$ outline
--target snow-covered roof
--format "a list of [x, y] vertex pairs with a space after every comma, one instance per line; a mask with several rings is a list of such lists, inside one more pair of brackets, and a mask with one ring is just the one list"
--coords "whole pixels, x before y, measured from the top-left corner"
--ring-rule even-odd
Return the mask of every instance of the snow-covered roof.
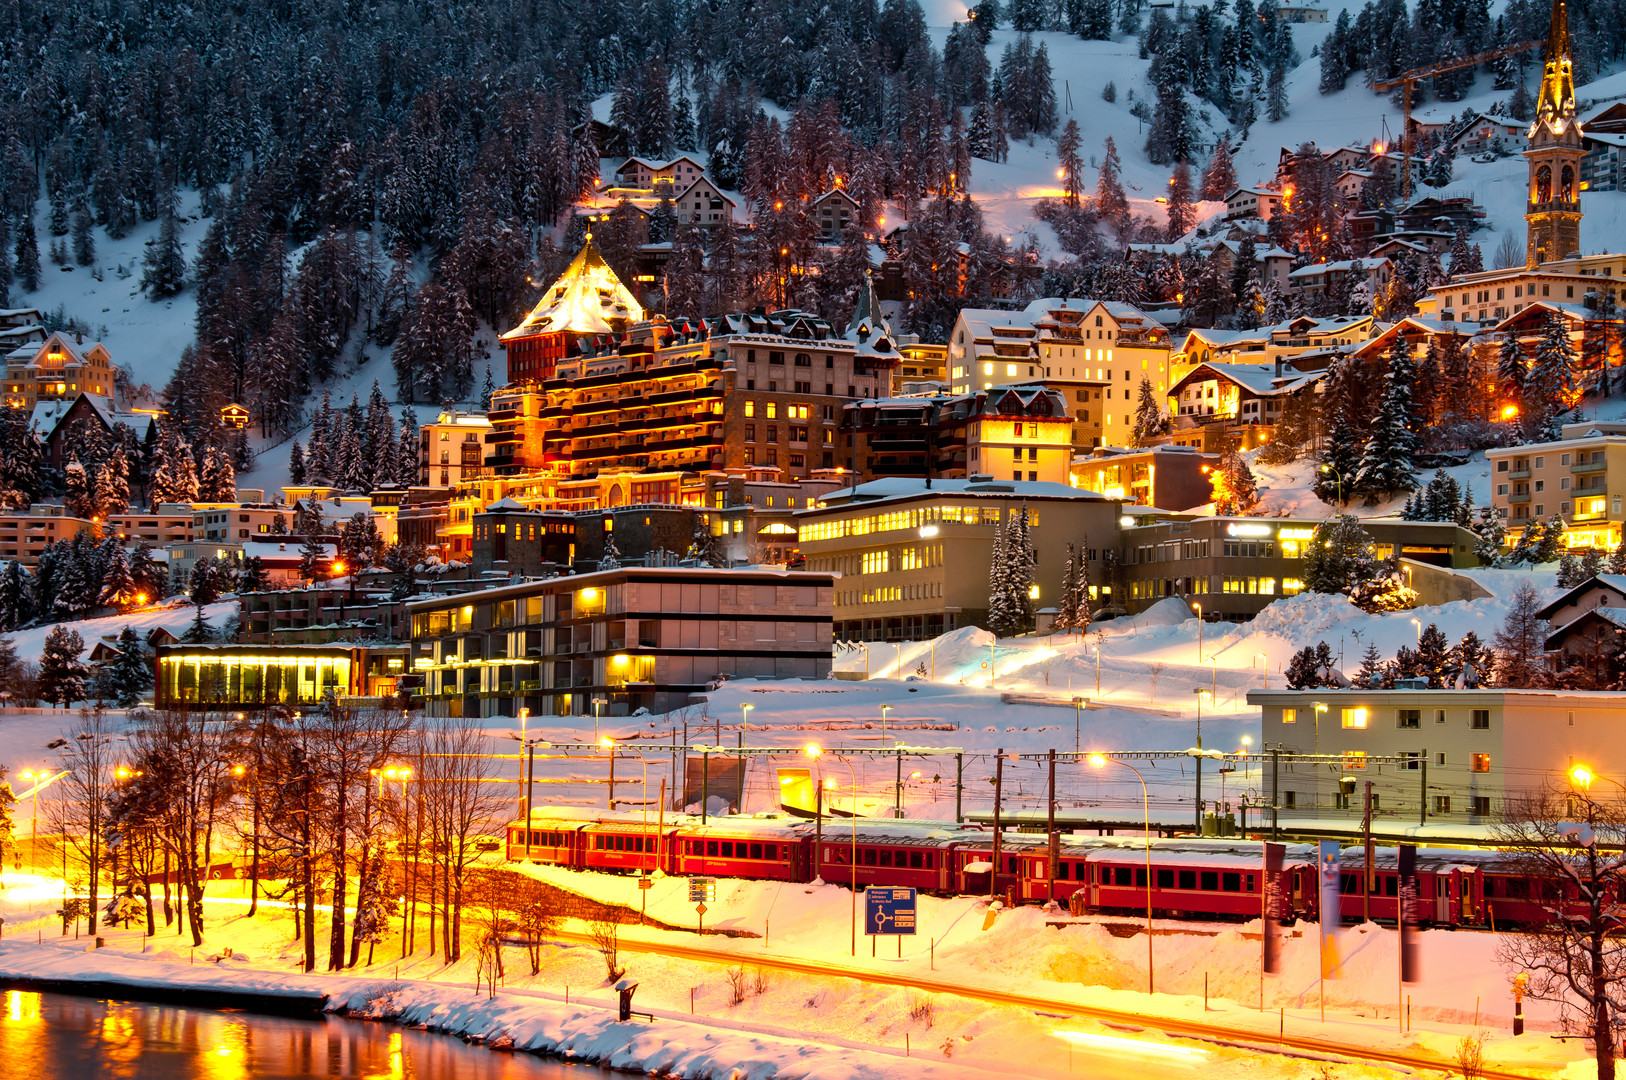
[[[249, 539], [238, 542], [244, 558], [257, 557], [268, 564], [291, 561], [297, 563], [303, 559], [304, 541], [270, 541]], [[321, 544], [324, 559], [337, 556], [337, 544]]]
[[1370, 272], [1379, 268], [1387, 263], [1387, 259], [1380, 258], [1361, 260], [1345, 260], [1309, 265], [1290, 272], [1289, 277], [1294, 279], [1338, 272], [1349, 272], [1358, 266], [1362, 271]]
[[1600, 574], [1589, 578], [1568, 590], [1538, 611], [1536, 617], [1542, 619], [1549, 619], [1551, 615], [1600, 585], [1613, 590], [1621, 595], [1626, 596], [1626, 575]]
[[830, 492], [824, 498], [827, 505], [824, 509], [797, 510], [797, 516], [842, 508], [929, 496], [952, 495], [957, 498], [965, 497], [1105, 500], [1104, 496], [1072, 487], [1067, 484], [1043, 481], [987, 480], [932, 478], [929, 488], [924, 478], [886, 477]]
[[1169, 395], [1175, 395], [1190, 383], [1218, 379], [1228, 381], [1259, 397], [1277, 396], [1291, 394], [1324, 377], [1326, 371], [1304, 372], [1288, 367], [1279, 370], [1275, 364], [1206, 363], [1200, 364], [1170, 388]]
[[1552, 630], [1545, 639], [1545, 648], [1556, 650], [1581, 622], [1590, 619], [1596, 619], [1607, 623], [1619, 630], [1626, 630], [1626, 608], [1602, 606], [1584, 611], [1574, 619]]
[[521, 323], [503, 335], [504, 341], [540, 333], [607, 334], [619, 332], [619, 328], [646, 318], [642, 307], [598, 252], [589, 236], [582, 249]]

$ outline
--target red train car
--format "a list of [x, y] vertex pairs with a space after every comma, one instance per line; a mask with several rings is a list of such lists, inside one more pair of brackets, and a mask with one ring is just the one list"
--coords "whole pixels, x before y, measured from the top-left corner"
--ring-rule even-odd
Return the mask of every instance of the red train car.
[[956, 848], [957, 827], [940, 823], [866, 820], [826, 820], [816, 860], [817, 876], [827, 883], [858, 886], [881, 885], [913, 887], [926, 892], [947, 893], [955, 891], [952, 854]]
[[660, 825], [654, 820], [647, 822], [618, 820], [593, 823], [580, 830], [583, 841], [583, 864], [585, 868], [615, 872], [647, 873], [659, 869], [667, 872], [673, 865], [676, 837], [680, 830], [676, 825]]
[[813, 824], [799, 819], [772, 817], [758, 818], [735, 818], [710, 819], [706, 825], [692, 824], [676, 829], [672, 836], [674, 854], [668, 872], [689, 876], [728, 876], [757, 879], [804, 882], [811, 879]]

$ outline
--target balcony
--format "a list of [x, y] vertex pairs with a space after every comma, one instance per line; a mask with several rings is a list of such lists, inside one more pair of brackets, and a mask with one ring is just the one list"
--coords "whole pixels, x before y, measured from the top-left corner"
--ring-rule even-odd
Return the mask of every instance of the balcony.
[[1530, 502], [1531, 496], [1528, 492], [1521, 494], [1515, 494], [1507, 496], [1507, 499], [1510, 504], [1521, 504]]
[[1526, 479], [1530, 477], [1530, 471], [1527, 467], [1523, 469], [1516, 469], [1506, 474], [1509, 479]]
[[[1594, 461], [1590, 462], [1577, 462], [1570, 467], [1571, 474], [1593, 474], [1605, 472], [1607, 468], [1607, 461]], [[1515, 473], [1511, 476], [1529, 475], [1527, 473]]]

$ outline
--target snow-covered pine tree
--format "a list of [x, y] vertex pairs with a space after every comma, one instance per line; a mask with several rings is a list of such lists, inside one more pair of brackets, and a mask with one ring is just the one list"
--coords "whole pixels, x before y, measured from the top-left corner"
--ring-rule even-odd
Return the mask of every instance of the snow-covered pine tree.
[[1449, 689], [1455, 679], [1456, 671], [1452, 649], [1443, 633], [1436, 624], [1431, 623], [1420, 632], [1416, 653], [1421, 676], [1428, 678], [1428, 689]]
[[63, 488], [66, 508], [71, 516], [83, 518], [91, 518], [95, 512], [93, 500], [92, 481], [87, 470], [74, 451], [70, 451], [69, 459], [63, 470]]
[[1344, 411], [1339, 409], [1318, 461], [1312, 490], [1322, 502], [1344, 506], [1356, 492], [1356, 480], [1360, 467], [1361, 457], [1355, 436], [1348, 423]]
[[1209, 162], [1203, 174], [1200, 198], [1206, 201], [1222, 201], [1237, 188], [1237, 179], [1227, 140], [1222, 138], [1217, 141]]
[[269, 577], [263, 560], [258, 554], [244, 559], [236, 571], [233, 588], [236, 593], [241, 594], [264, 591], [270, 587]]
[[36, 686], [41, 699], [57, 708], [85, 699], [88, 670], [80, 658], [85, 643], [78, 633], [63, 625], [57, 625], [52, 628], [46, 637], [39, 662]]
[[31, 619], [33, 611], [31, 585], [28, 575], [19, 562], [11, 559], [0, 571], [0, 632], [13, 630]]
[[186, 264], [179, 237], [177, 198], [174, 188], [167, 184], [159, 196], [160, 229], [157, 239], [147, 248], [141, 285], [152, 299], [162, 299], [175, 295], [184, 289], [186, 281]]
[[1604, 572], [1605, 558], [1601, 549], [1594, 547], [1589, 547], [1583, 550], [1580, 559], [1580, 569], [1582, 581], [1589, 580]]
[[1163, 434], [1167, 429], [1168, 419], [1158, 401], [1149, 378], [1143, 377], [1137, 393], [1137, 403], [1132, 432], [1132, 438], [1135, 446], [1147, 446], [1153, 438]]
[[484, 375], [479, 398], [479, 409], [483, 412], [489, 412], [491, 408], [491, 399], [497, 387], [494, 381], [491, 366], [488, 362], [485, 366]]
[[1245, 460], [1233, 449], [1227, 451], [1222, 457], [1218, 468], [1211, 473], [1211, 483], [1216, 516], [1247, 516], [1256, 512], [1259, 502], [1257, 480]]
[[198, 497], [202, 502], [236, 502], [235, 470], [228, 452], [217, 443], [212, 442], [205, 451], [202, 473], [198, 485]]
[[110, 514], [123, 513], [129, 509], [130, 501], [129, 476], [129, 460], [122, 444], [115, 444], [106, 458], [97, 469], [94, 478], [94, 491], [93, 500], [99, 514], [104, 518]]
[[1054, 630], [1071, 631], [1074, 627], [1074, 603], [1076, 592], [1074, 580], [1076, 547], [1070, 542], [1067, 547], [1060, 594], [1055, 609], [1055, 614], [1052, 625]]
[[1540, 529], [1540, 535], [1534, 555], [1536, 563], [1548, 563], [1557, 560], [1564, 549], [1563, 540], [1565, 525], [1562, 515], [1552, 514]]
[[1078, 207], [1083, 190], [1083, 164], [1080, 156], [1081, 142], [1080, 130], [1076, 119], [1069, 118], [1057, 143], [1057, 160], [1066, 202], [1069, 206]]
[[[1607, 572], [1612, 575], [1626, 575], [1626, 535], [1610, 555], [1606, 567]], [[0, 603], [0, 617], [3, 617], [4, 605]]]
[[1352, 680], [1353, 686], [1359, 689], [1377, 689], [1381, 683], [1383, 664], [1378, 648], [1374, 642], [1368, 642], [1362, 655], [1361, 664]]
[[214, 643], [220, 639], [220, 634], [204, 616], [202, 604], [195, 604], [195, 612], [194, 619], [180, 637], [181, 644], [194, 645]]
[[289, 465], [290, 479], [293, 485], [297, 486], [305, 484], [306, 474], [306, 468], [304, 452], [300, 442], [296, 439], [291, 444]]
[[40, 257], [35, 227], [31, 216], [25, 216], [18, 227], [16, 245], [15, 281], [25, 290], [31, 292], [38, 290], [41, 280], [41, 270]]
[[115, 537], [110, 537], [107, 543], [111, 545], [107, 555], [99, 600], [102, 606], [113, 607], [133, 602], [139, 590], [132, 573], [127, 552]]
[[1499, 566], [1503, 556], [1502, 550], [1506, 541], [1506, 529], [1492, 507], [1481, 507], [1472, 529], [1475, 535], [1474, 556], [1485, 566]]
[[1091, 623], [1093, 614], [1091, 608], [1088, 539], [1085, 537], [1079, 547], [1076, 556], [1077, 562], [1073, 577], [1074, 594], [1071, 600], [1073, 615], [1073, 629], [1081, 633], [1086, 631]]
[[1371, 553], [1373, 539], [1355, 516], [1346, 514], [1323, 522], [1317, 527], [1305, 551], [1305, 586], [1310, 591], [1324, 593], [1348, 593], [1373, 581], [1380, 574], [1380, 566]]
[[153, 686], [151, 655], [140, 635], [130, 626], [126, 625], [117, 637], [115, 657], [102, 671], [98, 692], [118, 708], [133, 708], [141, 703], [143, 692]]
[[1105, 142], [1102, 161], [1098, 169], [1098, 179], [1094, 207], [1102, 219], [1121, 233], [1128, 227], [1131, 215], [1127, 197], [1121, 179], [1121, 163], [1113, 139], [1109, 135]]
[[395, 463], [395, 481], [399, 486], [408, 487], [421, 483], [419, 462], [420, 428], [415, 411], [409, 406], [401, 410], [398, 441]]
[[1371, 433], [1364, 447], [1355, 485], [1356, 490], [1373, 503], [1399, 492], [1409, 492], [1418, 487], [1413, 463], [1418, 447], [1418, 438], [1412, 427], [1412, 390], [1414, 371], [1408, 348], [1403, 338], [1397, 338], [1395, 346], [1391, 349], [1388, 368], [1384, 378], [1382, 395]]
[[702, 566], [721, 567], [727, 564], [719, 539], [712, 533], [707, 514], [696, 513], [691, 538], [691, 543], [686, 557]]
[[329, 558], [326, 547], [322, 542], [318, 533], [308, 533], [301, 548], [300, 577], [311, 584], [323, 577]]
[[991, 547], [989, 569], [988, 630], [997, 637], [1010, 636], [1015, 617], [1010, 604], [1010, 581], [1012, 574], [1008, 537], [1010, 526], [1009, 521], [996, 524]]
[[163, 503], [189, 503], [197, 500], [199, 488], [197, 471], [191, 448], [174, 422], [160, 421], [159, 434], [148, 486], [148, 502], [153, 507]]
[[1549, 441], [1560, 438], [1560, 422], [1579, 396], [1576, 381], [1576, 357], [1567, 323], [1557, 312], [1548, 311], [1529, 376], [1529, 389], [1534, 393], [1526, 393], [1535, 414], [1529, 417], [1531, 425], [1526, 429], [1538, 438]]
[[1527, 377], [1527, 367], [1519, 341], [1515, 333], [1510, 330], [1503, 335], [1498, 352], [1497, 373], [1498, 390], [1504, 406], [1513, 406], [1516, 415], [1522, 415], [1525, 409], [1525, 389]]
[[620, 568], [622, 557], [615, 542], [613, 530], [605, 534], [602, 553], [598, 563], [598, 570], [610, 570]]

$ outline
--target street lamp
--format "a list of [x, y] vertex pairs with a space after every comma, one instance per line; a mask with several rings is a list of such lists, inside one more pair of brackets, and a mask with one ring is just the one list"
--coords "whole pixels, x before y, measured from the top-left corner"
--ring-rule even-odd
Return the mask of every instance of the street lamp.
[[1193, 607], [1196, 613], [1198, 623], [1197, 632], [1197, 652], [1200, 662], [1203, 654], [1202, 642], [1203, 624], [1203, 609], [1201, 603], [1193, 602], [1191, 606]]
[[[1319, 725], [1321, 716], [1328, 711], [1328, 705], [1323, 702], [1314, 702], [1314, 711], [1313, 754], [1319, 756]], [[1311, 797], [1316, 807], [1319, 807], [1319, 779], [1318, 777]]]
[[1601, 779], [1626, 792], [1626, 785], [1607, 776], [1596, 772], [1585, 764], [1578, 764], [1571, 768], [1568, 775], [1572, 782], [1584, 790], [1589, 792], [1592, 784], [1597, 780]]
[[880, 707], [882, 721], [881, 742], [884, 747], [887, 738], [886, 725], [889, 712], [892, 711], [893, 706], [883, 703]]
[[[33, 783], [34, 789], [31, 797], [32, 803], [31, 841], [30, 845], [31, 865], [37, 868], [38, 862], [37, 831], [37, 813], [39, 798], [38, 792], [40, 787], [48, 777], [48, 773], [43, 770], [25, 770], [18, 774], [20, 778]], [[17, 868], [21, 870], [21, 861], [19, 856], [16, 863]]]
[[590, 700], [594, 710], [594, 718], [595, 722], [594, 737], [595, 743], [599, 737], [599, 729], [601, 713], [601, 707], [607, 703], [607, 699], [602, 697], [595, 697]]
[[1414, 617], [1409, 620], [1416, 630], [1418, 644], [1420, 645], [1420, 639], [1422, 626], [1420, 620]]
[[1142, 787], [1144, 824], [1143, 841], [1146, 865], [1145, 870], [1148, 959], [1148, 994], [1154, 993], [1152, 898], [1152, 877], [1149, 811], [1149, 796], [1144, 778], [1140, 771], [1125, 761], [1098, 753], [1089, 755], [1090, 764], [1098, 770], [1110, 762], [1128, 768], [1136, 777]]
[[755, 704], [741, 703], [742, 717], [742, 731], [744, 731], [748, 725], [748, 713], [755, 708]]
[[[856, 775], [850, 761], [843, 757], [842, 761], [849, 770], [852, 786], [852, 803], [849, 816], [852, 824], [852, 840], [850, 870], [851, 874], [851, 897], [850, 940], [851, 955], [856, 957], [856, 900], [858, 888], [857, 875], [857, 794]], [[814, 761], [821, 761], [824, 753], [821, 747], [813, 743], [808, 743], [803, 752]], [[822, 856], [821, 851], [814, 856], [818, 858]]]
[[[1264, 660], [1265, 664], [1262, 670], [1263, 688], [1268, 690], [1268, 655], [1262, 652], [1257, 652], [1253, 655], [1254, 661]], [[1255, 666], [1258, 666], [1256, 662]]]
[[1342, 507], [1346, 501], [1343, 499], [1341, 486], [1342, 478], [1341, 474], [1331, 464], [1323, 464], [1319, 467], [1319, 471], [1333, 476], [1335, 480], [1339, 505]]

